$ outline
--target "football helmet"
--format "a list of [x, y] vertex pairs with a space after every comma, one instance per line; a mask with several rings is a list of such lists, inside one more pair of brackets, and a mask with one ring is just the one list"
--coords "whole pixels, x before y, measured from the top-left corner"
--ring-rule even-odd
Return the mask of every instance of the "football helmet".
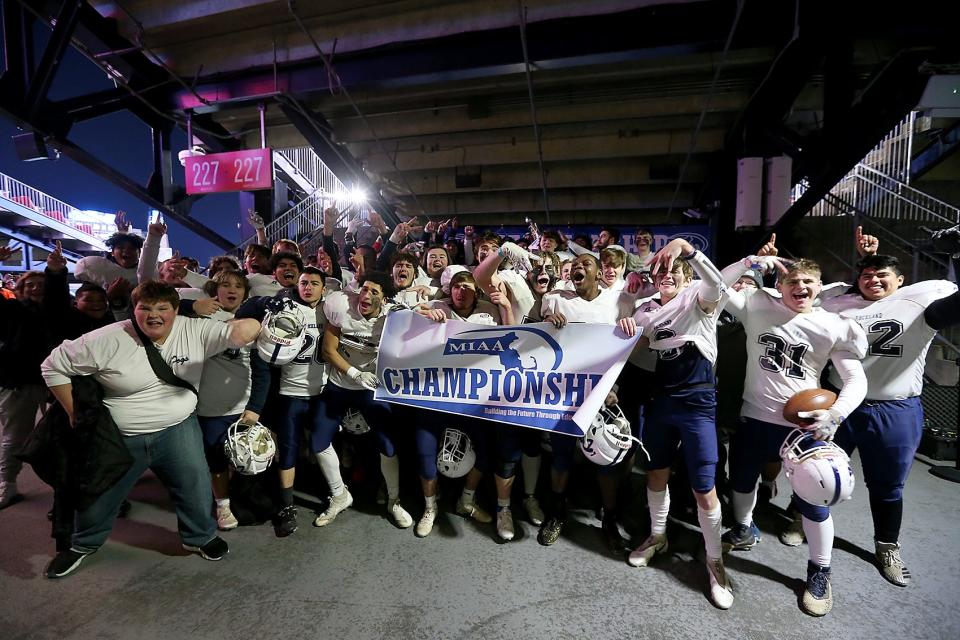
[[277, 449], [273, 434], [259, 422], [253, 425], [243, 424], [238, 420], [229, 427], [224, 445], [224, 451], [233, 468], [243, 475], [254, 475], [266, 470], [274, 458]]
[[350, 407], [341, 422], [341, 428], [346, 432], [357, 435], [362, 435], [367, 433], [371, 430], [368, 423], [360, 412]]
[[632, 435], [630, 428], [630, 424], [617, 404], [613, 404], [608, 407], [602, 407], [594, 417], [593, 421], [583, 437], [579, 439], [580, 449], [588, 460], [602, 466], [609, 466], [621, 462], [628, 454], [634, 443], [639, 444], [639, 440]]
[[306, 319], [298, 305], [291, 300], [283, 299], [281, 308], [277, 311], [269, 311], [263, 320], [261, 329], [256, 342], [258, 353], [262, 360], [273, 365], [280, 366], [290, 362], [296, 358], [303, 346], [306, 334]]
[[817, 440], [810, 431], [795, 428], [786, 438], [780, 450], [784, 470], [795, 494], [803, 501], [815, 506], [832, 506], [851, 497], [855, 484], [854, 474], [847, 454], [834, 443]]
[[437, 457], [437, 463], [438, 471], [445, 476], [454, 479], [463, 477], [474, 467], [476, 460], [476, 454], [471, 441], [467, 434], [460, 430], [448, 427], [444, 432], [443, 443]]

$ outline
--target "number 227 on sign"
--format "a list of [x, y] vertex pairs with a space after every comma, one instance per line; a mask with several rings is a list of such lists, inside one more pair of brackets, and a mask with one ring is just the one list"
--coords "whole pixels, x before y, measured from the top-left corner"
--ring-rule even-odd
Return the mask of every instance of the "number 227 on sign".
[[205, 194], [209, 193], [271, 189], [273, 185], [272, 155], [270, 148], [266, 148], [187, 157], [185, 164], [186, 194]]

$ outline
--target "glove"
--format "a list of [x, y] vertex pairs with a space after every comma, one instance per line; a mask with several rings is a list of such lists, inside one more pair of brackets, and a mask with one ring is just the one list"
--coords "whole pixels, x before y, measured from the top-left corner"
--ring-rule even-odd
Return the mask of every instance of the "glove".
[[347, 373], [349, 377], [361, 385], [366, 389], [372, 391], [376, 390], [379, 385], [379, 381], [375, 373], [369, 372], [362, 372], [351, 366]]
[[263, 218], [254, 211], [250, 209], [248, 217], [248, 221], [253, 228], [257, 230], [265, 229], [265, 224]]
[[541, 262], [541, 258], [523, 249], [517, 244], [510, 242], [506, 242], [498, 249], [498, 255], [505, 260], [515, 266], [521, 267], [524, 271], [530, 271], [533, 269], [531, 261]]
[[940, 253], [957, 254], [960, 250], [960, 225], [950, 228], [933, 232], [931, 236], [931, 243], [933, 250]]
[[840, 424], [843, 422], [844, 418], [836, 409], [831, 408], [829, 409], [821, 409], [805, 412], [798, 412], [797, 417], [815, 421], [807, 428], [812, 431], [816, 439], [827, 441], [833, 438]]
[[748, 268], [759, 271], [763, 274], [770, 274], [779, 271], [784, 274], [788, 271], [787, 266], [793, 261], [768, 255], [766, 256], [750, 256], [744, 260], [744, 264]]

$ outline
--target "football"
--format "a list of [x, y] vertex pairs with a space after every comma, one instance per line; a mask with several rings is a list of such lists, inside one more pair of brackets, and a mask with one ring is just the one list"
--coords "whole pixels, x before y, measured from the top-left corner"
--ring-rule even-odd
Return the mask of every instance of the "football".
[[837, 395], [829, 390], [817, 388], [800, 391], [792, 396], [785, 404], [782, 412], [783, 418], [792, 423], [802, 426], [808, 426], [813, 421], [799, 418], [797, 413], [821, 409], [829, 409], [837, 399]]

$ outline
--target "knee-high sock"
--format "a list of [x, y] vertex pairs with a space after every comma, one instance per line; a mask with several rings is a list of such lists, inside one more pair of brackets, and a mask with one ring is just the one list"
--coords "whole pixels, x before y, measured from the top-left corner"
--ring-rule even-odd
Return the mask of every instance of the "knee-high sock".
[[734, 518], [735, 522], [744, 526], [749, 526], [753, 519], [753, 511], [756, 504], [757, 494], [756, 486], [750, 493], [743, 493], [735, 491], [732, 492], [732, 501]]
[[821, 522], [815, 522], [804, 516], [801, 521], [808, 544], [810, 562], [822, 567], [830, 567], [832, 548], [834, 536], [834, 527], [832, 516]]
[[338, 455], [331, 444], [325, 449], [315, 454], [323, 475], [331, 491], [331, 495], [335, 497], [341, 495], [344, 491], [344, 484], [340, 472], [340, 465]]
[[533, 457], [523, 454], [521, 460], [521, 466], [523, 471], [524, 481], [524, 491], [525, 495], [532, 495], [535, 493], [540, 467], [540, 456]]
[[651, 534], [658, 535], [665, 534], [667, 518], [670, 504], [669, 486], [663, 491], [655, 491], [647, 489], [648, 506], [650, 514], [651, 526]]
[[388, 501], [392, 501], [399, 498], [400, 483], [399, 476], [399, 460], [397, 456], [390, 457], [380, 454], [381, 470], [383, 476], [387, 487]]
[[706, 554], [707, 558], [713, 560], [721, 558], [722, 554], [721, 542], [722, 520], [722, 515], [719, 503], [715, 508], [709, 511], [704, 511], [698, 504], [698, 518], [705, 544]]

